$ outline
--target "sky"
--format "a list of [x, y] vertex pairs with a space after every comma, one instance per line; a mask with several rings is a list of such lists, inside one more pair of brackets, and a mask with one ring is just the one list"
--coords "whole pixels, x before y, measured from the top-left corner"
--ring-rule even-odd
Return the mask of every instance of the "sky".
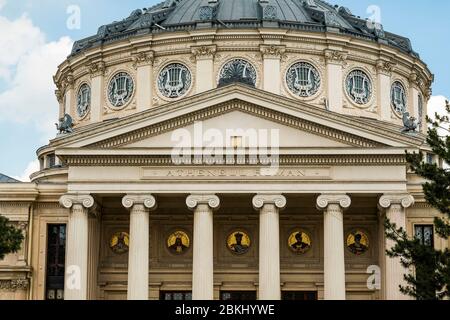
[[[161, 1], [152, 0], [0, 0], [0, 172], [26, 182], [30, 174], [38, 169], [35, 151], [39, 147], [47, 144], [49, 139], [55, 137], [58, 112], [58, 106], [54, 93], [55, 88], [52, 78], [58, 66], [70, 53], [73, 41], [96, 34], [99, 26], [125, 18], [136, 8], [149, 7]], [[434, 74], [433, 95], [429, 105], [430, 113], [441, 110], [446, 97], [450, 97], [450, 74], [449, 69], [450, 37], [450, 25], [447, 20], [450, 9], [450, 1], [446, 0], [416, 1], [406, 0], [329, 0], [328, 2], [350, 8], [353, 14], [366, 18], [371, 18], [381, 22], [386, 30], [410, 38], [414, 49], [428, 65]]]

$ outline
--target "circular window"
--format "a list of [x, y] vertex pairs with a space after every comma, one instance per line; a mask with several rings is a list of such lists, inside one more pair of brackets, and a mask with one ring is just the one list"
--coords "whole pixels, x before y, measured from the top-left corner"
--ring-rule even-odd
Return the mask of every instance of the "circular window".
[[392, 107], [396, 114], [401, 116], [402, 115], [406, 112], [407, 105], [407, 101], [406, 92], [404, 87], [402, 83], [398, 81], [397, 81], [393, 83], [391, 91], [391, 101]]
[[372, 83], [368, 75], [364, 71], [360, 70], [355, 70], [348, 74], [346, 81], [346, 87], [347, 93], [356, 104], [363, 105], [367, 104], [371, 100], [372, 94]]
[[292, 93], [300, 97], [310, 97], [317, 93], [319, 89], [321, 82], [320, 74], [314, 66], [309, 63], [305, 62], [298, 62], [290, 67], [287, 72], [286, 78], [286, 82], [289, 89]]
[[241, 59], [234, 59], [234, 60], [227, 62], [222, 68], [219, 75], [219, 86], [224, 86], [233, 83], [237, 82], [247, 84], [252, 86], [256, 86], [257, 78], [257, 73], [255, 68], [252, 64], [245, 60]]
[[89, 112], [91, 100], [91, 90], [89, 85], [87, 84], [83, 84], [79, 89], [77, 97], [77, 113], [80, 118], [83, 118]]
[[109, 84], [108, 89], [108, 99], [112, 106], [118, 108], [122, 107], [128, 103], [131, 99], [133, 95], [134, 91], [134, 82], [132, 78], [128, 73], [124, 72], [119, 72], [112, 78]]
[[192, 79], [191, 73], [187, 67], [181, 64], [177, 63], [173, 63], [166, 66], [160, 73], [158, 79], [158, 87], [160, 92], [164, 97], [171, 98], [177, 98], [183, 96], [189, 89], [191, 87]]

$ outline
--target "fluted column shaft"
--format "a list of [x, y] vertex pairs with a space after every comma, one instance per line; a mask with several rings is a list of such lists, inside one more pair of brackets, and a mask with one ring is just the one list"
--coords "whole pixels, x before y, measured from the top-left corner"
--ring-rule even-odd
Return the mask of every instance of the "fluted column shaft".
[[343, 223], [343, 211], [350, 206], [351, 202], [350, 198], [346, 195], [321, 195], [317, 200], [317, 208], [324, 211], [324, 300], [346, 300], [345, 270], [344, 244]]
[[130, 210], [130, 234], [129, 249], [128, 272], [128, 292], [127, 296], [128, 300], [148, 300], [149, 280], [149, 210], [156, 208], [156, 202], [154, 197], [150, 195], [129, 195], [124, 197], [122, 202], [124, 206]]
[[259, 210], [260, 214], [259, 265], [259, 300], [281, 300], [280, 264], [280, 246], [279, 241], [280, 237], [279, 224], [279, 211], [285, 207], [287, 202], [285, 197], [281, 195], [258, 195], [253, 198], [253, 205], [255, 209]]
[[65, 287], [64, 294], [65, 300], [86, 300], [88, 295], [88, 260], [89, 238], [88, 234], [89, 226], [89, 209], [93, 208], [95, 204], [94, 199], [89, 195], [63, 195], [60, 200], [61, 206], [71, 210], [69, 215], [67, 235], [66, 262]]
[[[400, 292], [399, 287], [405, 285], [404, 275], [409, 272], [401, 265], [401, 258], [391, 258], [386, 255], [384, 263], [385, 265], [385, 296], [386, 300], [408, 300], [409, 298]], [[397, 195], [385, 195], [381, 197], [379, 203], [380, 209], [385, 209], [386, 218], [398, 228], [402, 228], [406, 231], [406, 213], [405, 209], [413, 205], [414, 203], [414, 198], [410, 195], [406, 194], [402, 195]], [[396, 243], [390, 239], [386, 239], [384, 250], [390, 250]]]
[[218, 209], [220, 202], [219, 198], [214, 195], [191, 195], [186, 200], [187, 206], [194, 211], [193, 251], [193, 263], [192, 286], [192, 296], [193, 300], [214, 300], [214, 279], [213, 232], [213, 210]]

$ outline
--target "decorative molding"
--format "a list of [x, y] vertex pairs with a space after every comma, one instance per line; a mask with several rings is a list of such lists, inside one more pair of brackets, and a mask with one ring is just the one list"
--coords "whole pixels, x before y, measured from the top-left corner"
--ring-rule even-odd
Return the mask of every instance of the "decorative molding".
[[331, 63], [343, 65], [346, 62], [348, 54], [346, 52], [334, 50], [326, 49], [324, 52], [325, 59], [327, 63]]
[[382, 196], [381, 196], [379, 200], [379, 205], [380, 209], [388, 209], [393, 205], [400, 205], [405, 209], [410, 207], [414, 205], [415, 201], [414, 197], [412, 195], [408, 194], [387, 194]]
[[151, 137], [156, 136], [180, 128], [187, 126], [201, 120], [206, 120], [237, 110], [271, 121], [272, 121], [304, 131], [350, 145], [359, 147], [370, 148], [381, 146], [380, 144], [364, 138], [315, 123], [296, 117], [238, 100], [234, 100], [194, 112], [160, 123], [155, 124], [132, 132], [130, 132], [90, 145], [89, 148], [115, 148]]
[[217, 46], [215, 45], [210, 45], [208, 46], [195, 46], [191, 47], [192, 55], [192, 62], [194, 62], [197, 60], [203, 60], [214, 59], [214, 57], [217, 51]]
[[132, 56], [133, 66], [134, 69], [137, 69], [139, 67], [144, 66], [153, 65], [154, 59], [154, 52], [152, 51], [149, 51], [145, 52], [140, 52]]
[[220, 204], [220, 200], [218, 196], [211, 194], [212, 195], [204, 194], [193, 194], [189, 196], [188, 196], [186, 200], [186, 205], [187, 205], [189, 209], [194, 210], [198, 205], [202, 204], [206, 204], [212, 209], [216, 210], [219, 208]]
[[27, 290], [29, 287], [29, 280], [27, 279], [11, 279], [3, 280], [4, 279], [0, 280], [0, 290], [11, 291], [23, 290]]
[[391, 75], [395, 67], [395, 63], [389, 62], [391, 61], [381, 60], [377, 60], [376, 63], [376, 68], [377, 72], [388, 76], [392, 76]]
[[97, 62], [93, 62], [87, 65], [91, 78], [97, 77], [100, 76], [104, 76], [106, 71], [106, 65], [104, 61], [101, 61]]
[[344, 194], [321, 194], [317, 199], [316, 203], [318, 210], [325, 210], [329, 207], [328, 206], [333, 204], [338, 205], [343, 209], [347, 209], [350, 207], [351, 203], [351, 199], [348, 195]]
[[[405, 155], [388, 155], [380, 154], [378, 155], [309, 155], [308, 157], [302, 156], [280, 156], [279, 164], [284, 165], [326, 165], [330, 166], [334, 165], [347, 166], [365, 166], [369, 165], [386, 166], [402, 166], [407, 164]], [[172, 160], [171, 156], [150, 156], [140, 155], [136, 156], [128, 155], [107, 155], [89, 156], [85, 155], [81, 157], [77, 155], [62, 157], [69, 166], [158, 166], [162, 165], [167, 166], [175, 165]], [[245, 164], [251, 164], [250, 160], [247, 156]]]
[[285, 60], [287, 56], [285, 53], [286, 52], [286, 48], [285, 46], [267, 45], [261, 45], [260, 48], [261, 53], [263, 56], [263, 58], [268, 58]]
[[148, 209], [152, 210], [156, 209], [157, 205], [156, 200], [154, 196], [149, 194], [131, 194], [124, 196], [122, 200], [122, 204], [125, 208], [130, 209], [131, 209], [136, 205], [142, 205]]
[[254, 206], [255, 210], [259, 210], [265, 206], [266, 205], [270, 204], [274, 205], [279, 209], [283, 209], [286, 207], [287, 203], [286, 197], [280, 194], [259, 194], [255, 196], [254, 196], [252, 200], [253, 208]]

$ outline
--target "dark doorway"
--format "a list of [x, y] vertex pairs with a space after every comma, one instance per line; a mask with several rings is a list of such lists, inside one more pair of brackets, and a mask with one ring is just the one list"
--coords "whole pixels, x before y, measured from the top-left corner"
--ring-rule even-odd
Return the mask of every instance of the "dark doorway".
[[66, 242], [66, 224], [52, 224], [48, 225], [47, 234], [47, 256], [46, 279], [46, 300], [64, 300], [64, 286], [65, 264]]
[[221, 291], [220, 296], [221, 300], [228, 301], [254, 301], [258, 298], [257, 297], [256, 291]]
[[311, 301], [318, 300], [317, 293], [318, 292], [302, 291], [285, 291], [283, 292], [282, 293], [282, 300], [293, 301]]

